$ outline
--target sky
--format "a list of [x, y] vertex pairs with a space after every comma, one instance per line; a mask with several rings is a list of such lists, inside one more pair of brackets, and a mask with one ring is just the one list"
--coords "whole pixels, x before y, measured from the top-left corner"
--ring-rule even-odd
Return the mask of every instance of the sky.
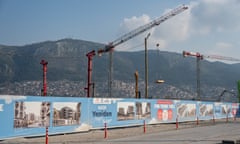
[[106, 44], [110, 43], [123, 35], [140, 26], [144, 25], [161, 16], [180, 5], [185, 4], [189, 9], [173, 17], [153, 28], [116, 47], [115, 50], [120, 51], [135, 51], [144, 50], [144, 39], [148, 33], [152, 33], [148, 39], [148, 49], [153, 49], [161, 51], [167, 51], [180, 53], [184, 50], [194, 52], [198, 52], [204, 55], [218, 55], [240, 59], [240, 11], [240, 0], [158, 0], [100, 0], [11, 0], [0, 0], [0, 44], [5, 45], [16, 45], [20, 46], [49, 40], [53, 41], [68, 38], [84, 40]]

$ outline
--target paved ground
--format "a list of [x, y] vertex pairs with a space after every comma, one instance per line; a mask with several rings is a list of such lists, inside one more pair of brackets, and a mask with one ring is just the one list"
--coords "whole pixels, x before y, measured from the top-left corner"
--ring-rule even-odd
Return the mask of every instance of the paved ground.
[[[229, 120], [227, 123], [225, 119], [221, 120], [217, 120], [214, 124], [212, 120], [203, 122], [201, 120], [198, 125], [194, 122], [180, 123], [177, 130], [176, 128], [176, 124], [169, 124], [147, 125], [145, 134], [143, 126], [127, 128], [109, 129], [107, 132], [107, 138], [104, 138], [105, 136], [104, 130], [93, 130], [89, 132], [69, 134], [59, 135], [53, 136], [49, 136], [49, 144], [75, 144], [79, 143], [84, 144], [128, 144], [126, 143], [135, 144], [157, 144], [161, 143], [168, 144], [174, 144], [178, 143], [183, 144], [211, 144], [222, 143], [222, 140], [231, 140], [236, 141], [240, 139], [240, 119], [235, 120], [237, 121]], [[36, 144], [38, 143], [45, 144], [45, 137], [36, 137], [34, 138], [21, 138], [5, 140], [0, 142], [0, 144], [28, 144], [32, 143]]]
[[95, 142], [95, 144], [124, 144], [128, 143], [135, 144], [157, 144], [161, 143], [166, 144], [174, 144], [178, 143], [183, 144], [213, 144], [222, 143], [224, 139], [225, 143], [226, 141], [230, 142], [231, 141], [235, 142], [240, 139], [240, 125], [235, 123], [225, 123], [225, 124], [201, 127], [195, 127], [184, 129], [172, 131], [166, 131], [164, 132], [147, 134], [139, 136], [135, 136], [110, 140], [99, 142]]

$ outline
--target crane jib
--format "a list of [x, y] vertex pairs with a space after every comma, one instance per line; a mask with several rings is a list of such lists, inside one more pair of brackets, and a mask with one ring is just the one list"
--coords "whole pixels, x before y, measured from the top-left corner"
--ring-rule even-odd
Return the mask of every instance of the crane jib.
[[187, 9], [188, 9], [188, 7], [184, 5], [182, 5], [178, 7], [169, 12], [145, 25], [139, 27], [133, 30], [126, 34], [125, 34], [112, 42], [110, 44], [106, 45], [104, 49], [100, 49], [98, 50], [98, 54], [100, 54], [104, 52], [108, 52], [112, 49], [118, 45], [119, 45], [127, 41], [144, 32], [154, 27], [159, 25], [163, 22], [174, 16], [175, 16], [180, 13]]

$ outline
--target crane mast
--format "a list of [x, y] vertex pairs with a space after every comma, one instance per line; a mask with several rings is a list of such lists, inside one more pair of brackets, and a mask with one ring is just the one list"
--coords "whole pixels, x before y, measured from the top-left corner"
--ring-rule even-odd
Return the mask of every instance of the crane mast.
[[204, 59], [203, 58], [203, 55], [199, 54], [201, 53], [195, 52], [191, 52], [183, 51], [183, 55], [184, 57], [191, 56], [196, 57], [196, 66], [197, 64], [196, 69], [196, 73], [197, 77], [196, 75], [197, 81], [197, 99], [200, 100], [201, 100], [200, 91], [201, 93], [200, 88], [200, 60]]
[[159, 25], [170, 18], [175, 16], [175, 15], [179, 14], [187, 9], [188, 9], [188, 7], [184, 5], [182, 5], [178, 7], [169, 12], [162, 16], [152, 21], [151, 22], [137, 28], [122, 36], [106, 45], [104, 49], [100, 49], [98, 50], [98, 54], [100, 55], [105, 52], [109, 52], [110, 51], [117, 46], [131, 39], [148, 30], [154, 27]]
[[200, 60], [207, 59], [214, 59], [228, 61], [233, 61], [240, 62], [240, 60], [235, 58], [222, 56], [216, 55], [203, 55], [198, 52], [191, 52], [183, 51], [183, 53], [182, 53], [184, 57], [186, 57], [191, 56], [196, 57], [197, 61], [196, 62], [197, 66], [196, 66], [197, 82], [197, 99], [200, 100], [201, 100], [200, 89]]

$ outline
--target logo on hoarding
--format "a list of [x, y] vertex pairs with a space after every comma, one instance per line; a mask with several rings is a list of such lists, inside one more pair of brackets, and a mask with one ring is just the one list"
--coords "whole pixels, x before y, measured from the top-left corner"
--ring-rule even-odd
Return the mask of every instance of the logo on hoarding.
[[94, 98], [93, 100], [93, 104], [111, 104], [111, 99], [103, 98]]
[[3, 111], [3, 104], [0, 104], [0, 111]]
[[157, 104], [162, 104], [169, 105], [173, 104], [173, 101], [171, 100], [159, 100], [158, 99]]
[[99, 105], [98, 108], [98, 110], [106, 110], [107, 108], [107, 106], [105, 105]]
[[105, 105], [100, 105], [97, 107], [98, 111], [92, 111], [92, 112], [93, 117], [111, 117], [112, 116], [112, 112], [108, 112], [107, 110], [107, 106]]
[[100, 111], [96, 112], [98, 111], [93, 111], [92, 113], [94, 118], [95, 117], [111, 117], [112, 116], [112, 112], [102, 111]]

